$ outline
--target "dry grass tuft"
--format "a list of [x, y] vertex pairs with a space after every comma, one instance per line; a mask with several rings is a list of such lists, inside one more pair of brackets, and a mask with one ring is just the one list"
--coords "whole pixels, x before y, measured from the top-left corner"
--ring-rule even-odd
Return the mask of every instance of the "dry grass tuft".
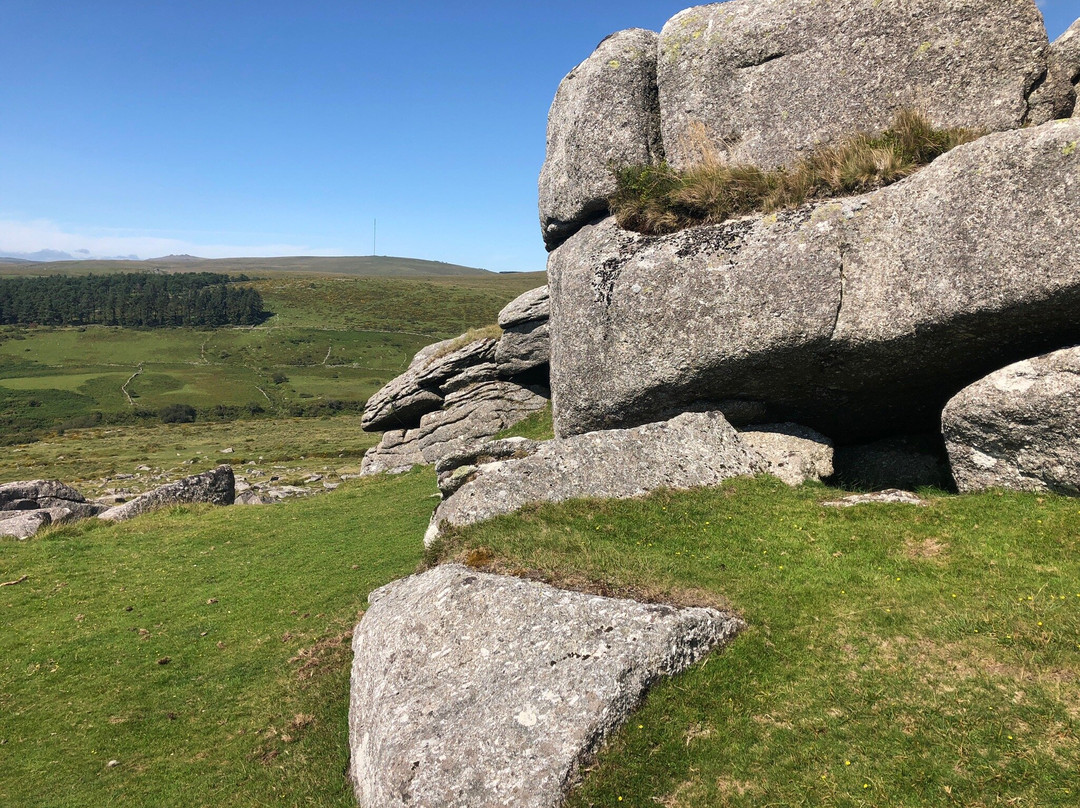
[[481, 339], [493, 339], [498, 340], [502, 334], [502, 329], [496, 323], [483, 327], [473, 328], [450, 342], [434, 354], [428, 361], [429, 365], [436, 360]]
[[698, 224], [716, 224], [737, 216], [795, 207], [811, 199], [867, 192], [900, 180], [956, 146], [976, 139], [982, 133], [964, 128], [935, 129], [920, 113], [909, 110], [898, 111], [889, 129], [880, 134], [858, 133], [833, 146], [819, 147], [794, 166], [767, 171], [751, 165], [725, 163], [701, 126], [692, 127], [686, 137], [688, 149], [697, 159], [694, 166], [678, 172], [665, 164], [615, 168], [617, 189], [608, 202], [621, 227], [648, 234], [666, 234]]

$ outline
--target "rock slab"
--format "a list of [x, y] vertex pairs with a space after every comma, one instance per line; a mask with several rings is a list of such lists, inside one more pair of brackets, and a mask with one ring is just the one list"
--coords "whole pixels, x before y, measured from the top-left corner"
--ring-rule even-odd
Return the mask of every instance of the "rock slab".
[[655, 163], [663, 157], [660, 134], [660, 115], [656, 83], [657, 33], [641, 29], [631, 29], [615, 33], [601, 42], [594, 53], [566, 76], [559, 85], [548, 116], [546, 156], [539, 180], [539, 207], [544, 243], [552, 250], [592, 217], [607, 212], [607, 197], [616, 189], [612, 166]]
[[801, 423], [846, 444], [904, 432], [935, 432], [944, 402], [966, 385], [1004, 364], [1080, 341], [1080, 204], [1080, 119], [990, 135], [954, 149], [914, 175], [874, 193], [652, 237], [620, 230], [611, 219], [586, 227], [550, 255], [548, 266], [551, 307], [551, 380], [557, 436], [640, 424], [699, 402], [743, 401], [764, 403], [763, 421]]
[[1080, 348], [1074, 347], [1053, 352], [1006, 366], [965, 388], [949, 401], [942, 415], [942, 427], [954, 479], [960, 492], [999, 488], [1029, 491], [1051, 491], [1073, 496], [1080, 495], [1080, 358]]
[[735, 0], [685, 9], [665, 24], [660, 35], [657, 75], [665, 153], [670, 163], [679, 168], [698, 160], [702, 132], [723, 159], [767, 167], [790, 164], [810, 148], [862, 130], [885, 130], [898, 108], [916, 108], [938, 126], [964, 126], [991, 131], [1014, 129], [1029, 120], [1028, 98], [1047, 69], [1048, 42], [1042, 18], [1034, 0], [907, 0], [898, 3], [861, 0]]
[[764, 461], [766, 472], [777, 477], [790, 486], [797, 486], [808, 480], [820, 481], [833, 475], [833, 441], [820, 433], [795, 423], [752, 425], [738, 431], [740, 439], [752, 450], [758, 453]]
[[351, 759], [349, 769], [359, 803], [367, 808], [415, 807], [482, 808], [513, 805], [522, 808], [554, 808], [561, 805], [581, 766], [638, 704], [657, 677], [676, 674], [734, 636], [743, 625], [738, 618], [707, 608], [676, 609], [561, 590], [540, 583], [478, 572], [459, 565], [445, 565], [385, 586], [369, 595], [370, 607], [354, 633], [349, 722]]
[[580, 497], [625, 498], [640, 496], [662, 487], [681, 489], [714, 485], [734, 476], [755, 474], [765, 470], [761, 457], [745, 445], [719, 411], [685, 413], [666, 421], [650, 423], [633, 428], [599, 431], [540, 443], [532, 454], [518, 459], [499, 460], [478, 465], [471, 479], [458, 487], [435, 511], [424, 542], [430, 545], [439, 535], [445, 525], [466, 525], [515, 511], [528, 503], [557, 502]]
[[147, 492], [125, 503], [113, 507], [97, 515], [99, 519], [115, 522], [124, 521], [154, 510], [172, 505], [196, 503], [209, 503], [219, 505], [232, 505], [235, 499], [235, 479], [231, 465], [222, 465], [210, 471], [182, 479]]

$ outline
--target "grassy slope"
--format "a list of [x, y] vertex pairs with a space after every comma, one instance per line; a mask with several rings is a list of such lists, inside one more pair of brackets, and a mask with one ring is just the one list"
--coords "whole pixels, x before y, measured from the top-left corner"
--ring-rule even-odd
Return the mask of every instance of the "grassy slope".
[[501, 567], [538, 570], [550, 578], [667, 598], [727, 602], [743, 614], [751, 626], [728, 650], [654, 690], [640, 714], [614, 738], [571, 806], [833, 805], [1077, 805], [1080, 758], [1080, 508], [1075, 500], [1020, 494], [934, 497], [932, 507], [885, 506], [826, 510], [819, 502], [837, 493], [816, 485], [791, 490], [771, 478], [734, 481], [718, 490], [659, 494], [645, 500], [619, 503], [582, 502], [540, 508], [463, 531], [448, 552], [486, 547]]
[[[635, 719], [615, 737], [571, 805], [1076, 805], [1075, 771], [1080, 764], [1080, 539], [1080, 508], [1075, 500], [1020, 494], [932, 497], [932, 507], [886, 506], [837, 511], [819, 504], [838, 492], [818, 486], [789, 489], [771, 478], [733, 481], [719, 489], [657, 495], [631, 502], [576, 502], [533, 509], [459, 532], [444, 553], [452, 557], [482, 546], [501, 568], [534, 570], [554, 580], [665, 599], [728, 603], [751, 625], [726, 651], [655, 689]], [[317, 498], [264, 508], [176, 509], [118, 526], [66, 526], [24, 543], [0, 540], [0, 581], [30, 575], [28, 582], [0, 590], [6, 621], [0, 640], [0, 804], [97, 805], [108, 799], [128, 805], [347, 805], [345, 719], [349, 653], [342, 643], [327, 649], [311, 680], [298, 676], [303, 650], [346, 631], [369, 589], [412, 570], [420, 556], [420, 538], [434, 501], [430, 469], [399, 477], [369, 479]]]
[[424, 471], [393, 479], [368, 479], [323, 497], [260, 508], [177, 508], [118, 526], [91, 523], [52, 530], [24, 544], [0, 539], [0, 580], [31, 576], [25, 583], [0, 589], [4, 620], [0, 642], [0, 804], [45, 806], [354, 805], [344, 777], [349, 650], [347, 636], [371, 589], [414, 570], [420, 555], [420, 539], [430, 511], [433, 475]]

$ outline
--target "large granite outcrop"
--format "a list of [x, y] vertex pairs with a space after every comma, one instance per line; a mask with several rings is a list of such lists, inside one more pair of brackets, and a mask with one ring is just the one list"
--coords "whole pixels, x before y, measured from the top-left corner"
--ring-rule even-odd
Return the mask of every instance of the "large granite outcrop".
[[1080, 204], [1080, 120], [994, 134], [955, 149], [911, 177], [873, 193], [656, 237], [621, 231], [611, 219], [585, 228], [548, 257], [552, 316], [551, 376], [556, 434], [562, 436], [638, 424], [699, 402], [750, 402], [765, 410], [760, 421], [797, 421], [844, 443], [898, 433], [936, 431], [942, 406], [954, 392], [997, 367], [1080, 340]]
[[962, 492], [996, 488], [1033, 491], [1051, 491], [1075, 496], [1080, 495], [1080, 358], [1080, 348], [1072, 347], [1008, 365], [965, 388], [949, 401], [942, 414], [942, 428], [956, 485]]
[[1080, 20], [1078, 20], [1050, 45], [1046, 76], [1042, 84], [1032, 93], [1030, 101], [1031, 109], [1030, 118], [1032, 123], [1039, 124], [1047, 121], [1066, 117], [1080, 112], [1076, 105], [1076, 86], [1080, 81]]
[[503, 334], [498, 339], [482, 338], [462, 344], [462, 338], [441, 342], [420, 351], [404, 373], [387, 384], [367, 401], [361, 427], [369, 431], [385, 431], [380, 443], [365, 454], [361, 474], [399, 473], [419, 464], [433, 464], [443, 457], [494, 435], [547, 406], [550, 396], [548, 386], [550, 345], [548, 291], [546, 286], [525, 292], [502, 309], [497, 317]]
[[[462, 373], [471, 372], [470, 382], [495, 379], [494, 364], [496, 339], [483, 338], [455, 347], [456, 340], [447, 340], [428, 346], [417, 353], [407, 370], [367, 399], [361, 421], [362, 428], [367, 431], [382, 431], [390, 429], [406, 429], [417, 425], [424, 414], [437, 410], [442, 406], [447, 387], [455, 388]], [[487, 369], [488, 373], [478, 378], [477, 367]]]
[[579, 497], [624, 498], [639, 496], [662, 487], [680, 489], [714, 485], [734, 476], [755, 474], [766, 470], [763, 459], [745, 445], [719, 412], [688, 412], [666, 421], [645, 424], [634, 428], [605, 430], [537, 444], [534, 452], [523, 458], [500, 460], [479, 465], [472, 476], [436, 507], [424, 543], [431, 544], [446, 526], [467, 525], [516, 510], [531, 502], [556, 502]]
[[385, 586], [369, 595], [369, 609], [354, 632], [349, 724], [350, 774], [360, 804], [369, 808], [428, 806], [558, 808], [587, 760], [634, 709], [657, 677], [678, 673], [733, 637], [742, 626], [740, 619], [705, 607], [681, 609], [561, 590], [540, 583], [478, 572], [458, 565], [445, 565]]
[[560, 83], [548, 116], [546, 159], [539, 178], [540, 220], [545, 243], [551, 250], [591, 218], [607, 212], [607, 198], [615, 189], [612, 165], [651, 163], [663, 158], [660, 136], [660, 116], [656, 83], [657, 33], [640, 29], [624, 30], [607, 37], [590, 57], [572, 70]]
[[660, 36], [657, 73], [664, 149], [669, 162], [677, 168], [696, 161], [700, 147], [695, 129], [702, 126], [721, 158], [768, 167], [791, 163], [812, 146], [859, 131], [885, 129], [899, 108], [916, 108], [938, 126], [964, 126], [994, 131], [1016, 128], [1030, 119], [1028, 98], [1047, 70], [1048, 40], [1035, 0], [908, 0], [903, 3], [862, 0], [733, 0], [684, 10], [665, 23]]
[[212, 470], [164, 485], [140, 495], [129, 501], [113, 507], [97, 515], [99, 519], [114, 522], [124, 521], [148, 512], [173, 505], [199, 503], [208, 503], [218, 505], [232, 505], [235, 499], [235, 478], [231, 465], [221, 465]]
[[497, 380], [474, 385], [447, 395], [443, 408], [422, 416], [417, 427], [405, 430], [387, 430], [379, 444], [365, 453], [361, 468], [362, 475], [406, 472], [415, 465], [435, 464], [444, 456], [510, 427], [529, 415], [545, 408], [550, 400], [546, 387], [525, 387], [512, 382]]

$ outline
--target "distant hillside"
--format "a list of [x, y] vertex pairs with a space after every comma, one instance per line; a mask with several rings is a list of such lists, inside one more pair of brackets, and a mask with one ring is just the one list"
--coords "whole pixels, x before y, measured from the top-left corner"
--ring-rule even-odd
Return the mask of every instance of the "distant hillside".
[[0, 258], [0, 274], [71, 275], [150, 271], [175, 272], [214, 272], [218, 273], [241, 272], [252, 274], [271, 272], [334, 274], [374, 277], [491, 276], [496, 274], [487, 270], [428, 260], [385, 256], [318, 257], [306, 256], [262, 258], [242, 258], [208, 259], [185, 255], [172, 255], [143, 261], [103, 260], [53, 261], [48, 263], [30, 262], [17, 259]]

